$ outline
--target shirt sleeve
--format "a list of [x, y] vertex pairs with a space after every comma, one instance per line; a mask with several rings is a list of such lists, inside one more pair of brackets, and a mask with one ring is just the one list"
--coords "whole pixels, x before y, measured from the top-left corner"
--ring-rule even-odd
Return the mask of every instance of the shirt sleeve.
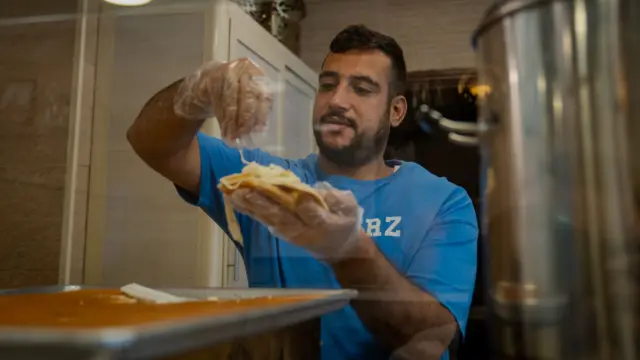
[[472, 203], [465, 190], [457, 186], [444, 202], [435, 218], [433, 223], [416, 252], [409, 266], [407, 273], [407, 278], [433, 296], [452, 313], [458, 323], [460, 331], [464, 335], [475, 284], [477, 265], [477, 248], [478, 230], [476, 214]]
[[[200, 207], [212, 219], [230, 236], [224, 208], [223, 197], [217, 186], [221, 177], [241, 172], [243, 165], [239, 150], [229, 146], [222, 140], [198, 132], [197, 137], [199, 145], [201, 165], [201, 172], [199, 196], [196, 196], [190, 192], [176, 185], [175, 186], [182, 199], [192, 205]], [[269, 154], [259, 149], [243, 149], [243, 155], [246, 161], [259, 163], [265, 165], [274, 163], [284, 167], [288, 167], [287, 162], [283, 159]]]

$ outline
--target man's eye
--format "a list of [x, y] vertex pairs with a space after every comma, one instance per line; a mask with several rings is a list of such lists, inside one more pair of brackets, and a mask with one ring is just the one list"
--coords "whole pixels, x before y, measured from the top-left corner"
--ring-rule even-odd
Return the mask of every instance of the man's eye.
[[336, 88], [335, 84], [329, 83], [321, 83], [319, 86], [319, 91], [324, 92], [331, 91]]
[[357, 86], [354, 88], [355, 93], [359, 95], [367, 95], [371, 93], [372, 91], [366, 88]]

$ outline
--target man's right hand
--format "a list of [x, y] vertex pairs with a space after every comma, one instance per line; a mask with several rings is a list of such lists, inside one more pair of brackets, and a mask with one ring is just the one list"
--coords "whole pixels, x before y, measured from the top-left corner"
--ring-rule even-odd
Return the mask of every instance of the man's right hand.
[[193, 120], [202, 120], [215, 116], [219, 123], [223, 139], [231, 142], [253, 132], [261, 132], [265, 130], [273, 102], [273, 98], [266, 74], [254, 63], [246, 58], [226, 63], [207, 63], [190, 76], [186, 77], [178, 89], [174, 99], [174, 113], [183, 118]]

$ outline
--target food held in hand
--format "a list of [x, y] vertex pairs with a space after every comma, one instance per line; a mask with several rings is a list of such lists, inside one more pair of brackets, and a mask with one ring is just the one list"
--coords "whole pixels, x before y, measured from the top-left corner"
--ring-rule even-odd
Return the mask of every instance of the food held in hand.
[[221, 178], [218, 187], [225, 197], [225, 209], [229, 230], [235, 241], [242, 242], [242, 235], [234, 213], [234, 209], [228, 198], [238, 189], [249, 189], [257, 191], [293, 212], [303, 198], [308, 198], [324, 208], [328, 208], [324, 199], [316, 189], [304, 183], [291, 171], [274, 164], [266, 166], [251, 162], [244, 167], [241, 173], [229, 175]]

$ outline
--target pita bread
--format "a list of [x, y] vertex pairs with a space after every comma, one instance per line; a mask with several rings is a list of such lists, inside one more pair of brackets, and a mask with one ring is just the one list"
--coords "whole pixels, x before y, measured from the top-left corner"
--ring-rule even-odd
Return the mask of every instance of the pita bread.
[[220, 179], [218, 187], [223, 195], [225, 206], [225, 212], [230, 233], [235, 240], [241, 243], [243, 240], [239, 225], [229, 198], [237, 189], [251, 189], [259, 192], [274, 201], [282, 205], [290, 211], [295, 212], [296, 208], [303, 198], [308, 198], [324, 208], [328, 209], [326, 202], [316, 189], [304, 183], [291, 171], [274, 164], [268, 166], [264, 166], [254, 162], [250, 162], [244, 167], [241, 173], [229, 175]]

